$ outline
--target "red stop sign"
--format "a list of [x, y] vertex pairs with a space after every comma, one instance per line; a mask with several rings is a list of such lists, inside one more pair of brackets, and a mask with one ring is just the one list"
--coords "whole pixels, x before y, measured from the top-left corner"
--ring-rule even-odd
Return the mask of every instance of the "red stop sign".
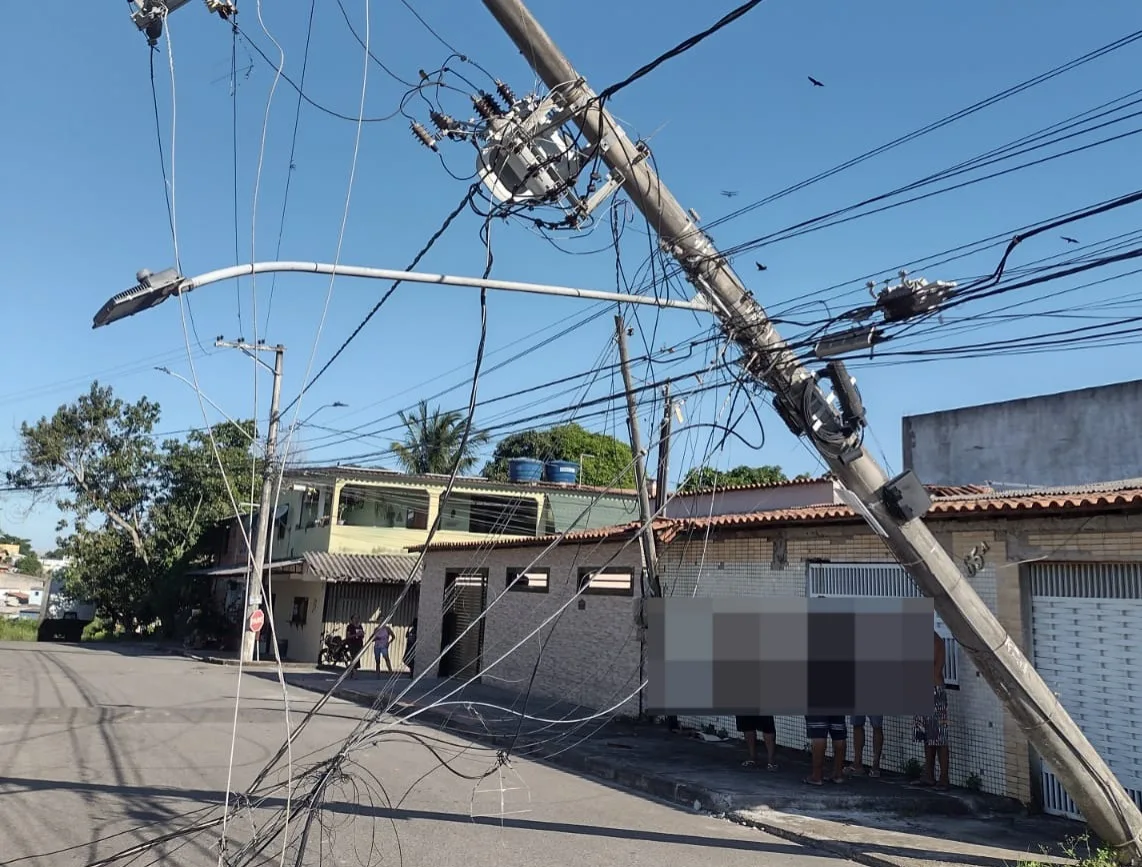
[[250, 615], [249, 624], [249, 630], [254, 633], [258, 633], [263, 628], [265, 616], [263, 611], [259, 609], [255, 611]]

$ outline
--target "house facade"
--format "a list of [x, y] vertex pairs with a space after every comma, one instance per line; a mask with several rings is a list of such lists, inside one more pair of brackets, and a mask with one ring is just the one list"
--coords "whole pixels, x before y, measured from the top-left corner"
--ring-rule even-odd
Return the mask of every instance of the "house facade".
[[490, 683], [534, 684], [535, 707], [541, 707], [544, 699], [575, 703], [583, 707], [634, 716], [641, 711], [642, 642], [635, 616], [637, 601], [643, 596], [643, 563], [634, 525], [568, 534], [553, 548], [554, 537], [525, 540], [497, 540], [483, 545], [468, 543], [437, 543], [426, 551], [420, 597], [416, 667], [430, 677], [439, 676]]
[[[289, 559], [307, 551], [362, 554], [399, 553], [424, 543], [440, 512], [448, 478], [438, 475], [409, 475], [376, 468], [340, 466], [301, 468], [285, 474], [274, 524], [273, 559]], [[458, 478], [454, 484], [434, 539], [443, 542], [470, 542], [502, 537], [529, 538], [576, 529], [586, 529], [624, 523], [638, 518], [637, 493], [549, 483], [517, 483], [495, 482], [480, 478]]]
[[[939, 542], [960, 566], [965, 577], [1016, 642], [1136, 801], [1142, 804], [1142, 757], [1136, 756], [1127, 720], [1142, 712], [1142, 673], [1133, 640], [1142, 630], [1142, 485], [1129, 481], [1074, 489], [1000, 493], [975, 490], [937, 497], [926, 521]], [[680, 596], [917, 596], [921, 593], [874, 532], [845, 504], [829, 503], [751, 513], [659, 521], [659, 571], [665, 594]], [[523, 548], [434, 546], [427, 556], [420, 614], [426, 664], [439, 655], [443, 627], [425, 628], [429, 622], [444, 624], [443, 614], [452, 597], [445, 589], [470, 573], [487, 591], [468, 605], [485, 608], [482, 657], [488, 664], [550, 617], [573, 593], [579, 569], [606, 562], [605, 550], [623, 548], [631, 527], [597, 531], [592, 539], [568, 539], [534, 565]], [[943, 630], [949, 653], [945, 674], [949, 687], [952, 783], [1037, 804], [1049, 813], [1077, 817], [1076, 808], [974, 666], [968, 654]], [[574, 699], [597, 709], [626, 682], [638, 684], [642, 653], [625, 649], [638, 641], [630, 597], [612, 609], [584, 595], [537, 634], [550, 635], [532, 693]], [[899, 771], [924, 756], [912, 737], [910, 718], [887, 718], [884, 768]], [[510, 569], [526, 566], [551, 568], [548, 594], [503, 590]], [[530, 678], [541, 641], [531, 637], [520, 650], [518, 663], [499, 662], [491, 672], [504, 679]], [[778, 743], [796, 750], [806, 747], [803, 718], [778, 718]], [[681, 720], [684, 725], [734, 733], [733, 718], [694, 717]], [[637, 542], [622, 549], [631, 568], [641, 567]], [[583, 687], [605, 676], [606, 687]], [[621, 708], [637, 712], [637, 701]]]
[[[466, 543], [508, 538], [528, 539], [577, 527], [611, 526], [637, 515], [637, 494], [547, 483], [521, 484], [466, 478], [457, 480], [440, 514], [447, 476], [413, 476], [375, 468], [347, 467], [309, 467], [286, 471], [271, 527], [271, 552], [263, 576], [264, 595], [273, 618], [281, 655], [295, 661], [317, 661], [324, 633], [343, 634], [350, 617], [356, 613], [368, 627], [393, 612], [391, 624], [397, 637], [390, 658], [399, 666], [406, 632], [418, 610], [420, 572], [415, 568], [419, 556], [407, 552], [428, 540], [429, 529], [441, 515], [437, 540]], [[214, 578], [214, 603], [235, 623], [242, 622], [248, 559], [248, 538], [257, 521], [257, 513], [230, 520], [216, 534], [214, 566], [196, 572]], [[263, 630], [263, 654], [271, 654], [268, 624]]]

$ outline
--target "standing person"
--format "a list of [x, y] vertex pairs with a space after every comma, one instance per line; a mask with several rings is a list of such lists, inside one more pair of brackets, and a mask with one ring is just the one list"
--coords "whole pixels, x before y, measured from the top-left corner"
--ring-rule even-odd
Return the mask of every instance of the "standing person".
[[[853, 743], [854, 759], [852, 765], [846, 768], [846, 772], [855, 775], [864, 775], [866, 771], [863, 761], [865, 738], [865, 727], [866, 715], [854, 715], [850, 717], [853, 730]], [[880, 777], [880, 764], [884, 745], [883, 716], [868, 715], [867, 719], [872, 729], [873, 734], [872, 743], [872, 762], [867, 771], [868, 777]]]
[[403, 655], [403, 661], [409, 671], [410, 680], [413, 676], [418, 619], [414, 618], [409, 629], [406, 634], [406, 643]]
[[[949, 773], [949, 762], [950, 756], [948, 723], [948, 700], [944, 678], [946, 651], [944, 642], [938, 633], [934, 633], [933, 712], [928, 716], [917, 716], [914, 721], [915, 739], [925, 744], [925, 767], [923, 775], [914, 785], [944, 789], [950, 788]], [[936, 764], [938, 758], [940, 766], [940, 777], [936, 777]]]
[[767, 770], [772, 771], [777, 770], [776, 757], [776, 730], [774, 717], [765, 715], [736, 716], [736, 726], [738, 731], [742, 733], [747, 747], [748, 757], [743, 763], [743, 767], [757, 767], [757, 735], [760, 730], [763, 736], [767, 755]]
[[844, 761], [846, 752], [847, 730], [845, 716], [806, 716], [806, 730], [811, 743], [811, 775], [803, 780], [806, 784], [817, 786], [824, 785], [824, 770], [827, 741], [831, 738], [833, 745], [833, 772], [831, 778], [832, 783], [840, 784], [844, 782]]
[[393, 667], [389, 657], [389, 650], [394, 634], [387, 623], [380, 623], [372, 633], [373, 650], [376, 667], [376, 674], [379, 679], [381, 670], [380, 665], [382, 658], [385, 663], [387, 671], [392, 672]]
[[357, 614], [353, 614], [346, 629], [346, 642], [351, 660], [356, 660], [351, 666], [350, 677], [355, 676], [355, 672], [360, 666], [359, 655], [363, 649], [365, 634], [364, 628]]

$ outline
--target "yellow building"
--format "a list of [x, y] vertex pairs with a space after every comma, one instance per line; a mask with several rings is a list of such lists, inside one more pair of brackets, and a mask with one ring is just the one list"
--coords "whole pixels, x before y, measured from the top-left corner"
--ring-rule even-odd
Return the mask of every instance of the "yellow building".
[[[608, 526], [638, 519], [637, 495], [632, 491], [612, 491], [575, 485], [496, 482], [481, 478], [457, 478], [442, 514], [441, 505], [448, 479], [439, 475], [409, 475], [377, 468], [336, 466], [298, 468], [285, 473], [271, 527], [272, 555], [265, 571], [268, 639], [270, 618], [280, 646], [292, 661], [317, 661], [324, 633], [343, 634], [349, 618], [356, 613], [369, 628], [387, 617], [397, 637], [391, 658], [399, 661], [406, 630], [416, 616], [419, 594], [418, 556], [407, 551], [428, 541], [429, 530], [439, 519], [436, 542], [478, 542], [496, 539], [526, 539], [569, 530]], [[257, 516], [232, 521], [212, 568], [198, 572], [226, 582], [216, 586], [220, 604], [236, 620], [241, 618], [248, 562], [247, 540]]]

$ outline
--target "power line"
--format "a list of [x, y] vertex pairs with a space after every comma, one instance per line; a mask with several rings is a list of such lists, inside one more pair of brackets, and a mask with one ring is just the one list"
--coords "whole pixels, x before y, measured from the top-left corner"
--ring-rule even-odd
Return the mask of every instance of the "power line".
[[721, 225], [848, 169], [918, 138], [933, 132], [1038, 85], [1057, 77], [1142, 39], [1142, 29], [1132, 33], [1011, 87], [1007, 88], [962, 109], [870, 150], [829, 169], [715, 220], [706, 225], [707, 229]]
[[[296, 170], [296, 154], [304, 87], [308, 68], [316, 5], [316, 0], [312, 0], [308, 17], [296, 106], [291, 136], [287, 170], [274, 259], [280, 259], [293, 175]], [[271, 278], [264, 330], [268, 331], [278, 274], [275, 272]]]
[[[283, 409], [283, 413], [288, 411], [315, 383], [344, 351], [401, 284], [401, 281], [396, 281], [351, 333], [329, 359], [308, 382], [295, 399]], [[435, 243], [447, 230], [455, 219], [471, 201], [478, 187], [473, 185], [457, 207], [452, 210], [441, 225], [416, 255], [410, 264], [404, 270], [413, 271], [422, 259], [432, 248]]]
[[596, 98], [600, 106], [612, 96], [652, 72], [664, 63], [690, 50], [709, 37], [740, 18], [760, 4], [764, 0], [749, 0], [728, 13], [707, 29], [684, 40], [640, 68], [625, 78], [601, 90]]

